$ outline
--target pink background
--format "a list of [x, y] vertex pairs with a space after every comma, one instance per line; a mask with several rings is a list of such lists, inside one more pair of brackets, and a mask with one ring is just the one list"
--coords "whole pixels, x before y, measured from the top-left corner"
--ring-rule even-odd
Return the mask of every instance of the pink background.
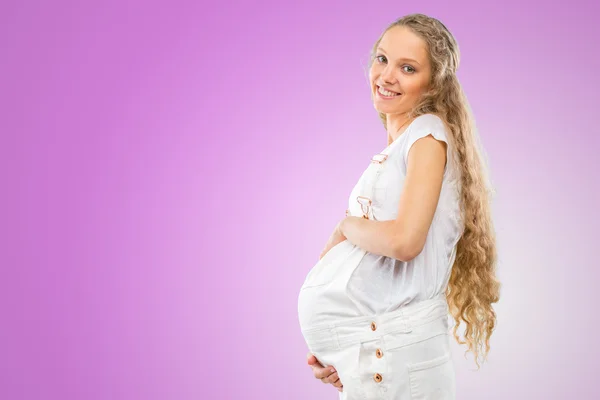
[[594, 399], [600, 396], [595, 372], [600, 368], [598, 343], [600, 266], [597, 260], [599, 215], [598, 44], [600, 37], [597, 5], [593, 1], [545, 2], [424, 1], [419, 4], [382, 0], [376, 2], [318, 1], [293, 2], [9, 1], [0, 6], [0, 48], [2, 227], [0, 310], [0, 398], [9, 400], [32, 399], [337, 399], [337, 390], [316, 380], [306, 363], [306, 349], [297, 322], [297, 293], [336, 223], [343, 217], [350, 190], [372, 156], [386, 146], [386, 135], [372, 105], [365, 76], [369, 49], [387, 24], [406, 13], [421, 12], [438, 18], [456, 35], [462, 54], [458, 75], [473, 108], [497, 193], [493, 207], [497, 231], [502, 299], [496, 306], [498, 324], [488, 361], [478, 373], [466, 347], [453, 343], [458, 399]]

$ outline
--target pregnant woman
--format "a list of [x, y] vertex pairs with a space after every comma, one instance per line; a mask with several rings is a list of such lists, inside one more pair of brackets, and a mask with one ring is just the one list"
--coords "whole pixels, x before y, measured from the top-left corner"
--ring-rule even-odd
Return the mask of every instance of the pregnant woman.
[[[474, 353], [476, 366], [482, 349], [485, 358], [496, 319], [492, 304], [499, 300], [500, 284], [495, 276], [496, 248], [490, 206], [490, 190], [472, 116], [456, 75], [459, 62], [459, 49], [453, 36], [439, 20], [421, 14], [412, 14], [399, 19], [387, 27], [373, 47], [369, 65], [369, 83], [373, 103], [387, 132], [387, 147], [373, 157], [350, 193], [346, 216], [335, 228], [316, 265], [309, 271], [298, 295], [298, 312], [301, 331], [310, 351], [309, 360], [315, 376], [338, 387], [340, 399], [438, 400], [455, 398], [455, 373], [450, 351], [449, 314], [454, 318], [454, 338]], [[466, 323], [465, 341], [460, 341], [456, 332], [462, 320]]]

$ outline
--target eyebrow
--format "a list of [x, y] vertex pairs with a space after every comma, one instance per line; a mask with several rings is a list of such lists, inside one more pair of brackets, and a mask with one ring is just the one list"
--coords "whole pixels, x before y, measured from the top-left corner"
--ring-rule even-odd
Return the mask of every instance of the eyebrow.
[[[400, 60], [411, 61], [420, 65], [421, 64], [417, 61], [413, 59], [407, 58], [400, 58]], [[385, 54], [386, 52], [383, 48], [379, 47], [377, 47], [377, 50], [380, 50], [384, 52]]]

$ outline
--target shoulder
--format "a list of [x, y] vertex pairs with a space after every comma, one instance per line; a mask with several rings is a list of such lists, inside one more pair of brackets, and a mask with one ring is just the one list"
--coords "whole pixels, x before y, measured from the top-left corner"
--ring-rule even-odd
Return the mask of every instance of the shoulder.
[[430, 135], [438, 141], [442, 142], [447, 146], [449, 142], [448, 137], [449, 136], [444, 122], [438, 115], [430, 113], [419, 115], [412, 123], [407, 132], [406, 144], [404, 147], [404, 157], [406, 161], [412, 146], [420, 139]]
[[447, 137], [447, 133], [446, 125], [443, 119], [436, 114], [431, 113], [427, 113], [421, 115], [416, 118], [411, 125], [410, 131], [416, 134], [425, 133], [424, 131], [429, 130], [435, 131], [429, 133], [440, 133]]

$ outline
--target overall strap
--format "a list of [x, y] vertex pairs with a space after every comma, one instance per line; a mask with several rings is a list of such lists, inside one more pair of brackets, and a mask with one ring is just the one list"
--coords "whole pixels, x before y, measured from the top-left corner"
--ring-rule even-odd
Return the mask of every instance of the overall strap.
[[[356, 201], [360, 204], [362, 212], [362, 218], [369, 219], [375, 219], [373, 214], [372, 205], [375, 185], [380, 176], [381, 172], [388, 157], [388, 154], [382, 153], [378, 153], [372, 157], [370, 165], [360, 191], [361, 195], [357, 196]], [[346, 211], [346, 216], [350, 215], [348, 208]]]

